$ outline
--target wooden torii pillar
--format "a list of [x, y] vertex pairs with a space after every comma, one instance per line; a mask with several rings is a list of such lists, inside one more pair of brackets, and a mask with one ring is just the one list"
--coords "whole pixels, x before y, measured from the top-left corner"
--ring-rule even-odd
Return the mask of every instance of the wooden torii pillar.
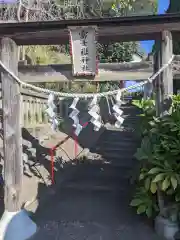
[[[167, 110], [168, 111], [171, 104], [171, 98], [168, 96], [173, 94], [173, 71], [172, 64], [171, 64], [159, 75], [158, 75], [155, 81], [156, 104], [156, 115], [159, 116], [163, 116]], [[154, 58], [154, 68], [155, 72], [159, 70], [158, 69], [169, 61], [173, 54], [173, 47], [172, 36], [171, 32], [167, 31], [163, 31], [161, 35], [161, 39], [156, 41], [157, 50], [155, 55]], [[156, 217], [155, 222], [155, 229], [158, 235], [160, 236], [167, 237], [163, 234], [165, 234], [165, 225], [163, 217], [164, 206], [164, 198], [159, 188], [158, 189], [157, 197], [159, 207], [160, 209], [160, 214]]]
[[[154, 88], [155, 86], [156, 100], [156, 115], [159, 116], [163, 114], [167, 109], [168, 111], [168, 105], [169, 96], [173, 94], [173, 71], [172, 64], [170, 64], [162, 73], [158, 75], [155, 81]], [[156, 41], [157, 50], [154, 56], [154, 72], [157, 72], [160, 67], [167, 63], [169, 61], [173, 54], [173, 46], [172, 35], [170, 31], [163, 31], [161, 35], [161, 39], [157, 40]]]
[[[1, 69], [2, 95], [3, 128], [4, 166], [4, 175], [5, 185], [4, 190], [5, 194], [4, 199], [5, 210], [0, 223], [0, 239], [12, 240], [15, 239], [20, 240], [24, 240], [32, 236], [36, 231], [36, 225], [32, 221], [24, 210], [21, 210], [22, 204], [22, 200], [21, 196], [23, 180], [23, 170], [22, 147], [21, 122], [21, 99], [20, 86], [15, 79], [14, 79], [6, 72]], [[18, 74], [18, 47], [12, 39], [8, 38], [2, 38], [0, 41], [0, 55], [2, 63], [16, 75]]]
[[[173, 94], [173, 69], [171, 63], [162, 73], [158, 75], [154, 83], [147, 83], [144, 87], [144, 99], [146, 99], [152, 95], [153, 89], [153, 85], [156, 95], [156, 109], [157, 115], [159, 115], [163, 113], [166, 109], [165, 99], [166, 101], [168, 97], [168, 96]], [[173, 48], [172, 35], [170, 31], [168, 31], [164, 30], [161, 34], [160, 39], [159, 39], [155, 41], [156, 47], [156, 52], [154, 55], [154, 73], [156, 73], [160, 68], [162, 66], [167, 63], [172, 56], [173, 54]]]

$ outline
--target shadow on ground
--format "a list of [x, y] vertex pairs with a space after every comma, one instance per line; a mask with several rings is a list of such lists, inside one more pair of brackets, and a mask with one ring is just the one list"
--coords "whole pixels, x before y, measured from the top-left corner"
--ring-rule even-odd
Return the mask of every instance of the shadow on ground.
[[[132, 116], [132, 109], [130, 109], [131, 116], [128, 115], [129, 107], [126, 112], [127, 117], [125, 121], [123, 131], [117, 131], [117, 129], [109, 129], [105, 130], [94, 146], [91, 149], [91, 153], [88, 159], [71, 161], [71, 164], [64, 165], [64, 169], [68, 171], [72, 170], [70, 177], [63, 182], [60, 187], [56, 189], [56, 193], [49, 200], [48, 208], [42, 207], [41, 203], [33, 218], [38, 224], [40, 228], [32, 240], [40, 240], [44, 239], [49, 240], [59, 239], [68, 240], [74, 239], [83, 240], [120, 240], [131, 240], [135, 237], [140, 240], [160, 240], [153, 231], [152, 227], [141, 217], [136, 215], [136, 211], [129, 206], [130, 201], [135, 188], [134, 184], [137, 172], [134, 177], [135, 168], [136, 162], [133, 156], [139, 143], [133, 131], [131, 131], [135, 125], [137, 119]], [[44, 185], [39, 184], [39, 193]], [[134, 117], [136, 116], [136, 111], [134, 111]]]
[[[68, 162], [64, 162], [60, 155], [55, 164], [55, 185], [48, 188], [45, 182], [39, 182], [37, 194], [38, 204], [35, 214], [32, 214], [32, 218], [39, 225], [39, 230], [32, 240], [54, 240], [58, 239], [69, 240], [75, 239], [80, 240], [121, 240], [131, 240], [135, 237], [140, 240], [158, 240], [151, 227], [146, 224], [141, 217], [137, 216], [135, 212], [129, 205], [134, 189], [134, 184], [133, 175], [136, 162], [133, 156], [136, 150], [138, 142], [132, 130], [136, 121], [136, 110], [127, 107], [127, 117], [124, 123], [124, 131], [118, 131], [114, 129], [105, 130], [100, 137], [95, 138], [91, 124], [84, 130], [78, 139], [80, 145], [84, 148], [91, 148], [91, 153], [87, 159], [82, 160], [72, 160]], [[51, 172], [49, 156], [50, 149], [42, 146], [37, 139], [30, 134], [26, 128], [22, 130], [23, 139], [31, 143], [31, 148], [36, 149], [36, 154], [32, 157], [32, 151], [29, 151], [29, 147], [23, 145], [23, 150], [28, 156], [29, 161], [25, 164], [28, 166], [27, 172], [29, 171], [29, 177], [37, 176], [41, 179], [41, 175], [37, 170], [37, 165], [43, 165], [50, 174]], [[73, 137], [72, 130], [72, 123], [69, 119], [64, 127], [64, 132]], [[48, 195], [44, 198], [44, 192], [48, 190]], [[97, 142], [93, 147], [91, 142]], [[82, 121], [88, 121], [85, 117]], [[106, 123], [106, 117], [104, 116], [104, 120]]]

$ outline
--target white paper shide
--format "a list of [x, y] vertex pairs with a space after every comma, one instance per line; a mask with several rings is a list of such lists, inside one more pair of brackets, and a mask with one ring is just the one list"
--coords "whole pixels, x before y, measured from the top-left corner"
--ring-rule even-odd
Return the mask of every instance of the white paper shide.
[[51, 126], [53, 130], [56, 130], [58, 126], [58, 122], [56, 114], [56, 107], [54, 103], [55, 98], [54, 94], [51, 93], [48, 98], [48, 110], [47, 108], [46, 112], [49, 116], [51, 124], [52, 124]]
[[73, 126], [75, 129], [74, 133], [77, 137], [79, 135], [82, 130], [82, 127], [79, 121], [78, 115], [79, 113], [79, 111], [76, 107], [77, 104], [79, 100], [79, 98], [74, 98], [72, 103], [70, 107], [68, 108], [72, 109], [72, 111], [69, 115], [69, 117], [73, 120], [74, 124], [73, 122]]
[[88, 112], [91, 117], [90, 121], [94, 126], [94, 131], [99, 131], [102, 126], [101, 119], [101, 117], [99, 113], [100, 111], [100, 109], [97, 102], [97, 97], [95, 96], [92, 100], [90, 104], [89, 105], [89, 110]]
[[122, 103], [121, 98], [121, 91], [119, 91], [116, 96], [116, 102], [113, 106], [114, 115], [116, 119], [115, 126], [115, 127], [120, 128], [123, 122], [124, 122], [124, 118], [122, 118], [123, 111], [120, 109]]

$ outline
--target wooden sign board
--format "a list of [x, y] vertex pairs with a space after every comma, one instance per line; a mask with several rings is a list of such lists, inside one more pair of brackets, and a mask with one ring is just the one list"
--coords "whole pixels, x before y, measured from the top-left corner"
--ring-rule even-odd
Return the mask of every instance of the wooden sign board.
[[85, 27], [78, 27], [70, 28], [70, 38], [71, 50], [72, 58], [73, 70], [72, 72], [73, 76], [95, 76], [97, 71], [96, 50], [96, 27], [87, 26]]

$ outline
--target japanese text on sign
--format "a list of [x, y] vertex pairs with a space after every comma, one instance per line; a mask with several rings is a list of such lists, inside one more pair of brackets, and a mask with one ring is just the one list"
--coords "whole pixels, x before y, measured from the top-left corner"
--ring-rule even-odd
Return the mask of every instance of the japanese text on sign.
[[91, 27], [77, 27], [79, 28], [72, 29], [70, 30], [72, 49], [73, 70], [73, 74], [74, 76], [85, 75], [95, 75], [96, 73], [96, 51], [95, 32], [95, 28]]

